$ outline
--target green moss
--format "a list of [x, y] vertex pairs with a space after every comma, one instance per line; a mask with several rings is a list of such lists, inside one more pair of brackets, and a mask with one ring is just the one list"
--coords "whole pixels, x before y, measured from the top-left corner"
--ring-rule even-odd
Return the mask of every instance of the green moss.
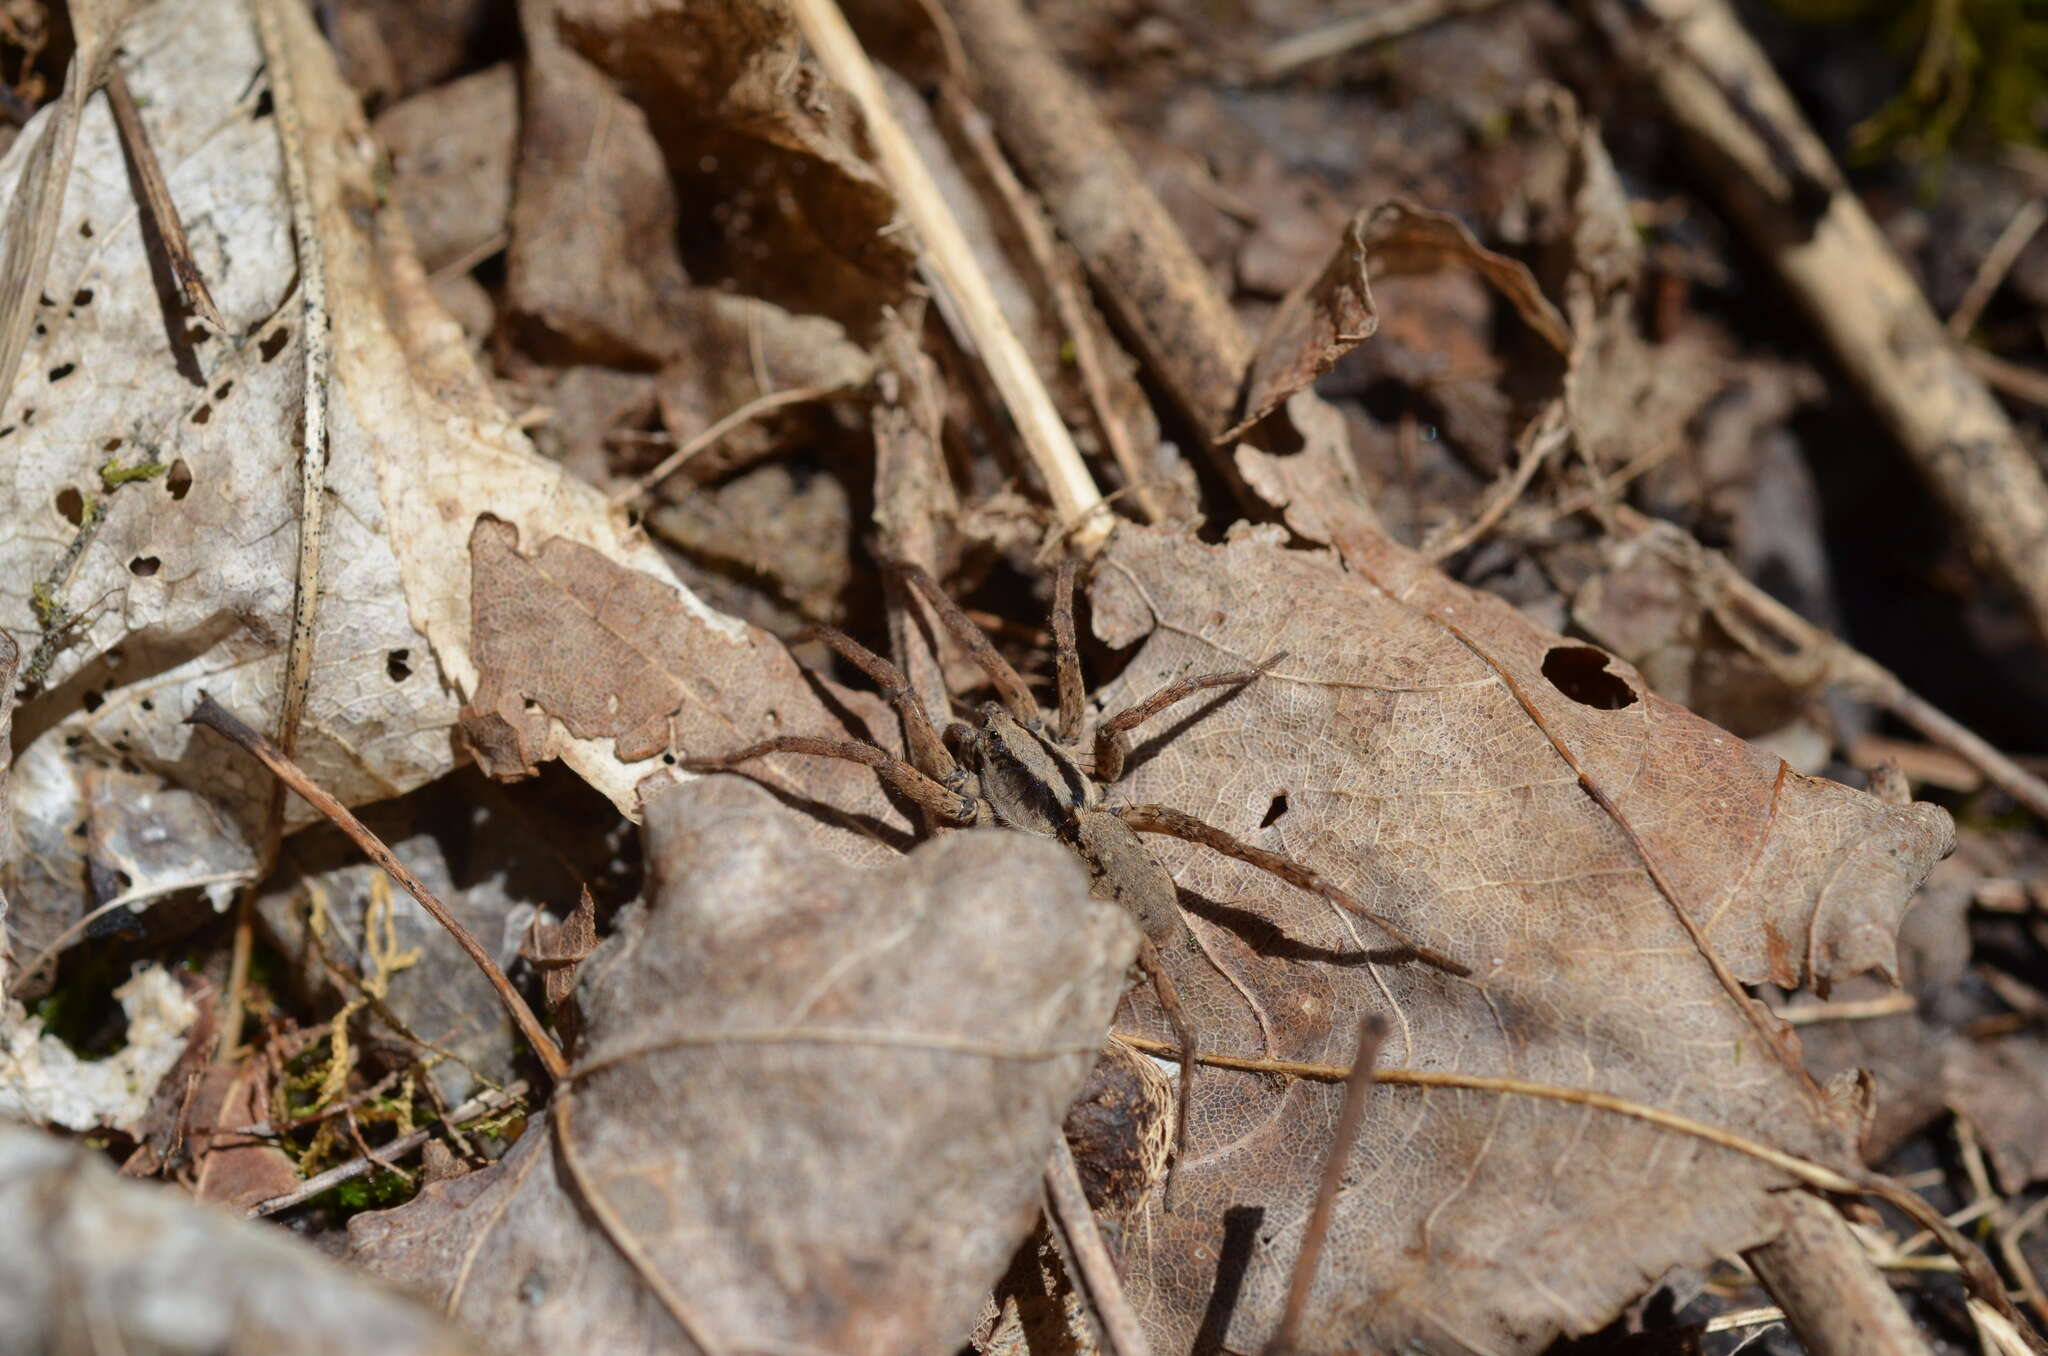
[[118, 457], [111, 458], [99, 468], [99, 475], [105, 489], [110, 493], [126, 483], [145, 482], [163, 475], [168, 468], [151, 453], [146, 460], [131, 466], [122, 464]]
[[415, 1182], [397, 1173], [381, 1170], [344, 1182], [314, 1198], [312, 1204], [328, 1207], [344, 1217], [367, 1210], [388, 1208], [409, 1200], [415, 1193]]
[[1904, 87], [1851, 132], [1851, 159], [1866, 163], [1887, 156], [1910, 162], [1935, 161], [1963, 142], [2048, 145], [2040, 111], [2048, 104], [2048, 0], [1769, 0], [1778, 11], [1798, 21], [1829, 27], [1853, 26], [1877, 30], [1895, 51], [1914, 54], [1914, 67]]

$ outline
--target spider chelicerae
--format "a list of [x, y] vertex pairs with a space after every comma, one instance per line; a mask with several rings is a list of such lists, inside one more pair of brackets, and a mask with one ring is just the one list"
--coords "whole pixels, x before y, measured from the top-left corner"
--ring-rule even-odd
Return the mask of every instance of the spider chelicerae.
[[716, 757], [683, 760], [682, 766], [699, 771], [720, 770], [775, 752], [838, 758], [865, 764], [939, 824], [958, 827], [991, 825], [1056, 839], [1075, 851], [1089, 867], [1095, 895], [1125, 908], [1141, 926], [1138, 960], [1180, 1045], [1181, 1063], [1175, 1136], [1166, 1185], [1171, 1200], [1172, 1169], [1185, 1155], [1198, 1042], [1160, 957], [1161, 950], [1188, 934], [1173, 878], [1143, 844], [1141, 832], [1180, 838], [1245, 862], [1368, 920], [1409, 957], [1461, 976], [1471, 971], [1416, 940], [1306, 865], [1251, 844], [1183, 812], [1158, 804], [1107, 804], [1104, 788], [1121, 777], [1129, 757], [1129, 734], [1146, 721], [1201, 691], [1252, 683], [1285, 657], [1277, 653], [1254, 667], [1180, 678], [1096, 725], [1089, 768], [1078, 757], [1086, 705], [1073, 625], [1074, 564], [1069, 560], [1058, 571], [1051, 616], [1058, 696], [1057, 723], [1049, 723], [1026, 683], [978, 625], [915, 563], [889, 563], [928, 603], [985, 674], [999, 699], [982, 703], [972, 721], [951, 721], [943, 738], [900, 668], [833, 627], [820, 625], [801, 633], [824, 643], [868, 676], [900, 716], [909, 760], [866, 743], [822, 736], [783, 735]]

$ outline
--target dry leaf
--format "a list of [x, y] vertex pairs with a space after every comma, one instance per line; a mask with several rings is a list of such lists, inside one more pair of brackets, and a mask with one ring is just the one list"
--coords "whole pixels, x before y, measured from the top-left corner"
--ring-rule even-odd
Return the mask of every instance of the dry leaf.
[[[688, 594], [566, 538], [549, 538], [527, 555], [511, 525], [486, 516], [478, 520], [473, 535], [473, 651], [481, 678], [463, 725], [487, 770], [517, 776], [557, 753], [557, 731], [579, 740], [612, 743], [617, 767], [634, 780], [658, 772], [677, 755], [713, 756], [779, 733], [846, 736], [848, 716], [866, 728], [867, 738], [893, 739], [893, 723], [877, 698], [835, 693], [836, 714], [817, 695], [834, 691], [799, 668], [780, 643], [763, 633], [694, 607]], [[755, 775], [826, 810], [829, 817], [874, 837], [901, 833], [905, 821], [883, 796], [870, 770], [849, 762], [791, 755], [753, 765]]]
[[[88, 768], [128, 763], [170, 803], [179, 784], [205, 787], [218, 809], [160, 819], [157, 840], [185, 857], [177, 871], [134, 871], [138, 906], [157, 892], [208, 885], [225, 888], [248, 873], [247, 842], [270, 793], [269, 779], [219, 742], [196, 741], [178, 723], [201, 685], [249, 716], [276, 708], [297, 558], [297, 433], [302, 359], [291, 292], [296, 279], [274, 117], [259, 116], [261, 58], [245, 6], [219, 2], [145, 9], [129, 31], [128, 81], [153, 110], [152, 135], [186, 219], [213, 223], [193, 233], [197, 259], [234, 334], [213, 337], [162, 310], [111, 118], [97, 98], [87, 104], [79, 135], [80, 173], [65, 199], [29, 381], [8, 404], [0, 534], [0, 623], [47, 660], [40, 691], [20, 712], [21, 763], [14, 814], [25, 850], [9, 865], [17, 903], [37, 919], [25, 938], [39, 947], [82, 910], [90, 871], [71, 830], [96, 802]], [[328, 476], [326, 600], [315, 640], [317, 672], [299, 757], [327, 785], [351, 801], [384, 797], [446, 771], [455, 706], [424, 662], [408, 683], [387, 672], [392, 652], [428, 650], [408, 621], [364, 431], [341, 394]], [[334, 260], [366, 229], [353, 224], [329, 245]], [[360, 282], [344, 261], [337, 285]]]
[[[1346, 1066], [1360, 1016], [1376, 1012], [1393, 1027], [1381, 1063], [1610, 1091], [1838, 1164], [1852, 1160], [1849, 1132], [1717, 981], [1617, 821], [1581, 787], [1560, 746], [1609, 797], [1736, 977], [1786, 982], [1892, 964], [1896, 921], [1952, 830], [1939, 809], [1889, 806], [1834, 784], [1807, 778], [1650, 693], [1627, 665], [1538, 628], [1502, 602], [1461, 588], [1330, 506], [1344, 558], [1284, 548], [1275, 529], [1242, 530], [1218, 547], [1122, 528], [1094, 582], [1095, 632], [1110, 644], [1146, 643], [1100, 701], [1110, 710], [1176, 676], [1287, 654], [1273, 673], [1144, 744], [1117, 801], [1167, 803], [1317, 868], [1419, 938], [1472, 966], [1473, 980], [1364, 958], [1385, 941], [1348, 915], [1213, 853], [1164, 842], [1203, 951], [1168, 957], [1182, 995], [1212, 1050]], [[1304, 1341], [1312, 1348], [1440, 1346], [1520, 1353], [1599, 1326], [1667, 1270], [1765, 1239], [1776, 1228], [1775, 1174], [1750, 1160], [1609, 1114], [1495, 1093], [1378, 1089], [1335, 1218]], [[1258, 1349], [1274, 1323], [1342, 1089], [1210, 1068], [1199, 1083], [1181, 1210], [1150, 1214], [1127, 1230], [1130, 1282], [1161, 1349]]]
[[677, 201], [662, 154], [642, 110], [617, 93], [602, 73], [555, 38], [542, 6], [529, 6], [527, 59], [523, 73], [518, 168], [512, 209], [507, 296], [523, 347], [547, 361], [654, 367], [677, 353], [683, 328], [673, 310], [688, 282], [677, 247]]
[[1313, 382], [1377, 330], [1379, 320], [1369, 284], [1369, 248], [1365, 237], [1366, 213], [1347, 222], [1337, 247], [1320, 273], [1298, 284], [1277, 306], [1253, 354], [1247, 375], [1243, 417], [1235, 426], [1217, 437], [1218, 444], [1234, 441], [1290, 397]]
[[373, 129], [391, 157], [392, 192], [402, 209], [422, 264], [431, 272], [473, 264], [505, 243], [509, 229], [514, 165], [521, 131], [519, 79], [510, 63], [502, 63], [409, 98], [378, 115]]
[[[429, 1188], [407, 1206], [351, 1222], [355, 1258], [434, 1294], [500, 1344], [535, 1350], [676, 1351], [678, 1309], [716, 1350], [935, 1351], [957, 1346], [1038, 1210], [1038, 1180], [1062, 1114], [1088, 1070], [1136, 945], [1134, 929], [1116, 909], [1091, 900], [1081, 864], [1058, 846], [996, 831], [950, 835], [873, 871], [851, 870], [810, 842], [812, 826], [739, 777], [700, 779], [648, 803], [652, 904], [644, 917], [586, 966], [587, 1051], [547, 1130], [533, 1130], [497, 1168]], [[620, 1256], [620, 1243], [635, 1249], [671, 1297], [667, 1309]]]
[[859, 150], [860, 135], [850, 101], [801, 56], [796, 28], [784, 5], [751, 0], [704, 6], [681, 0], [559, 0], [553, 7], [563, 41], [618, 81], [656, 130], [684, 193], [720, 204], [715, 220], [725, 241], [721, 263], [741, 290], [802, 313], [828, 315], [861, 334], [878, 319], [880, 306], [901, 303], [915, 263], [912, 245], [894, 226], [895, 198]]
[[285, 1356], [456, 1356], [476, 1350], [431, 1314], [325, 1259], [314, 1248], [270, 1227], [243, 1222], [213, 1207], [197, 1205], [169, 1188], [119, 1180], [90, 1152], [23, 1127], [0, 1122], [0, 1348], [10, 1352], [116, 1352], [260, 1351]]

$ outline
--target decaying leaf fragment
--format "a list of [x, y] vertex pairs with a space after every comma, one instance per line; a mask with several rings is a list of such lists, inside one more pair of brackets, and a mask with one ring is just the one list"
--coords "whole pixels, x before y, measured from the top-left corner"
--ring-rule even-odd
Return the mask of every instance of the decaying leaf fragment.
[[1369, 252], [1365, 234], [1365, 213], [1347, 223], [1336, 247], [1321, 272], [1297, 285], [1278, 305], [1253, 354], [1247, 376], [1243, 415], [1236, 425], [1219, 436], [1218, 443], [1231, 442], [1333, 366], [1348, 351], [1371, 336], [1379, 324], [1369, 282]]
[[11, 1352], [109, 1352], [264, 1351], [289, 1356], [457, 1356], [477, 1349], [424, 1310], [322, 1257], [317, 1251], [273, 1228], [246, 1223], [166, 1187], [121, 1181], [90, 1152], [32, 1130], [0, 1121], [0, 1350]]
[[654, 903], [587, 966], [584, 990], [589, 1041], [546, 1129], [533, 1129], [496, 1168], [428, 1188], [407, 1206], [351, 1222], [355, 1259], [427, 1291], [506, 1348], [650, 1353], [682, 1350], [680, 1327], [719, 1351], [936, 1352], [963, 1341], [987, 1292], [1038, 1213], [1038, 1181], [1062, 1115], [1090, 1067], [1136, 948], [1136, 932], [1116, 909], [1089, 899], [1082, 866], [1060, 847], [1004, 832], [955, 833], [875, 870], [850, 870], [809, 840], [811, 825], [744, 778], [709, 777], [662, 794], [646, 807]]
[[[487, 515], [477, 519], [472, 535], [472, 646], [480, 677], [462, 726], [488, 772], [517, 776], [557, 753], [563, 737], [610, 743], [620, 772], [636, 781], [664, 769], [658, 757], [723, 752], [777, 732], [843, 736], [860, 730], [887, 740], [893, 727], [882, 704], [870, 695], [839, 692], [806, 675], [779, 642], [755, 629], [709, 611], [672, 583], [618, 564], [597, 550], [565, 538], [543, 540], [527, 555], [513, 526]], [[838, 760], [786, 756], [760, 766], [761, 779], [870, 831], [905, 825], [866, 768]], [[836, 712], [818, 697], [829, 690]]]
[[[1895, 806], [1796, 772], [1652, 694], [1626, 664], [1541, 629], [1499, 600], [1461, 588], [1365, 526], [1348, 523], [1339, 558], [1285, 548], [1276, 529], [1241, 530], [1220, 547], [1122, 528], [1093, 584], [1096, 633], [1112, 645], [1145, 639], [1131, 666], [1099, 699], [1111, 709], [1175, 676], [1287, 653], [1275, 670], [1139, 753], [1118, 798], [1169, 804], [1314, 867], [1425, 942], [1473, 967], [1471, 980], [1364, 958], [1379, 940], [1326, 905], [1214, 854], [1163, 842], [1204, 955], [1169, 955], [1176, 984], [1214, 1051], [1346, 1066], [1362, 1015], [1390, 1023], [1381, 1066], [1500, 1076], [1614, 1093], [1830, 1162], [1853, 1163], [1852, 1139], [1778, 1037], [1738, 1006], [1645, 868], [1646, 853], [1735, 978], [1787, 982], [1892, 965], [1897, 919], [1952, 832], [1939, 809]], [[1497, 1093], [1379, 1087], [1339, 1202], [1305, 1336], [1311, 1348], [1539, 1350], [1557, 1334], [1597, 1328], [1669, 1268], [1762, 1241], [1777, 1228], [1773, 1170], [1617, 1116]], [[1341, 1089], [1211, 1068], [1198, 1085], [1183, 1208], [1131, 1224], [1127, 1275], [1160, 1349], [1258, 1349], [1274, 1324]], [[1612, 815], [1583, 788], [1566, 752], [1615, 806]]]

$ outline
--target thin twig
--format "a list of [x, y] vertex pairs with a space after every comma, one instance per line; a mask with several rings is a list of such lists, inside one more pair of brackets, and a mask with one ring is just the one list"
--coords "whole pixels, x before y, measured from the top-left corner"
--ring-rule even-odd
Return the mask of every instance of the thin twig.
[[1963, 297], [1946, 322], [1949, 333], [1959, 341], [1967, 338], [1985, 307], [2026, 247], [2048, 218], [2048, 198], [2036, 197], [2021, 204], [1986, 254]]
[[1963, 757], [1989, 781], [2037, 816], [2048, 822], [2048, 784], [1906, 687], [1898, 677], [1866, 655], [1809, 622], [1740, 574], [1725, 558], [1669, 525], [1659, 524], [1624, 505], [1616, 505], [1611, 516], [1611, 529], [1633, 540], [1653, 535], [1658, 551], [1690, 574], [1702, 600], [1725, 632], [1789, 686], [1799, 689], [1835, 684], [1856, 698], [1883, 706], [1934, 743]]
[[1024, 447], [1046, 484], [1059, 518], [1094, 512], [1094, 517], [1076, 533], [1076, 545], [1090, 553], [1105, 540], [1115, 520], [1099, 508], [1102, 498], [1024, 347], [1007, 322], [966, 237], [892, 109], [877, 74], [834, 0], [792, 0], [791, 8], [808, 43], [829, 76], [850, 94], [863, 113], [879, 162], [922, 246], [922, 257], [938, 285], [951, 297], [971, 340], [1016, 425]]
[[140, 113], [118, 63], [111, 68], [105, 85], [118, 129], [142, 191], [142, 206], [157, 230], [170, 268], [189, 307], [217, 333], [226, 334], [229, 329], [218, 311], [193, 254], [178, 211]]
[[[1971, 1292], [2005, 1316], [2043, 1350], [1983, 1254], [1922, 1197], [1892, 1179], [1871, 1171], [1851, 1175], [1739, 1134], [1667, 1110], [1601, 1092], [1511, 1078], [1398, 1068], [1375, 1070], [1374, 1081], [1380, 1085], [1452, 1089], [1522, 1096], [1582, 1106], [1625, 1116], [1754, 1158], [1817, 1190], [1839, 1195], [1873, 1196], [1893, 1206], [1933, 1234], [1958, 1264], [1958, 1270]], [[1348, 1079], [1350, 1070], [1337, 1066], [1201, 1052], [1196, 1062], [1208, 1066], [1336, 1083]], [[1181, 1051], [1170, 1043], [1113, 1030], [1112, 1036], [1132, 1049], [1176, 1061]]]
[[2039, 406], [2048, 407], [2048, 373], [2003, 358], [1979, 348], [1969, 347], [1963, 350], [1964, 360], [1970, 370], [1989, 386], [2004, 395]]
[[511, 1019], [534, 1050], [551, 1077], [558, 1081], [569, 1073], [567, 1061], [497, 963], [421, 881], [400, 862], [377, 836], [269, 741], [219, 705], [203, 690], [197, 705], [185, 722], [204, 725], [227, 737], [268, 767], [282, 782], [342, 830], [375, 863], [420, 903], [451, 935], [483, 973], [496, 992]]
[[1087, 1200], [1078, 1169], [1064, 1135], [1056, 1135], [1054, 1149], [1044, 1175], [1048, 1198], [1048, 1217], [1097, 1320], [1112, 1356], [1148, 1356], [1149, 1345], [1100, 1234], [1094, 1214]]
[[824, 399], [844, 389], [838, 386], [807, 386], [776, 391], [754, 398], [730, 412], [684, 442], [654, 467], [611, 496], [610, 503], [615, 507], [626, 505], [650, 491], [699, 453], [718, 442], [731, 432], [777, 409]]
[[530, 1090], [524, 1081], [515, 1081], [500, 1089], [488, 1090], [462, 1103], [446, 1116], [380, 1146], [374, 1155], [367, 1154], [303, 1181], [290, 1192], [258, 1202], [245, 1210], [248, 1217], [267, 1216], [303, 1203], [343, 1183], [365, 1175], [378, 1168], [391, 1169], [391, 1162], [422, 1146], [440, 1128], [479, 1119], [524, 1098]]
[[[1529, 1097], [1590, 1107], [1630, 1117], [1758, 1159], [1817, 1189], [1844, 1194], [1862, 1194], [1865, 1188], [1855, 1179], [1819, 1163], [1783, 1151], [1759, 1141], [1667, 1110], [1601, 1092], [1503, 1077], [1381, 1067], [1374, 1072], [1374, 1082], [1381, 1085], [1458, 1089]], [[1199, 1064], [1244, 1071], [1277, 1074], [1331, 1083], [1348, 1081], [1350, 1070], [1342, 1066], [1231, 1056], [1202, 1052], [1196, 1057]], [[1180, 1051], [1169, 1043], [1118, 1031], [1111, 1034], [1132, 1049], [1177, 1061]]]
[[1356, 1053], [1339, 1116], [1313, 1206], [1290, 1276], [1282, 1317], [1265, 1350], [1266, 1356], [1293, 1356], [1337, 1198], [1362, 1122], [1373, 1078], [1373, 1068], [1383, 1043], [1386, 1025], [1375, 1013], [1361, 1019]]
[[1799, 1004], [1776, 1010], [1778, 1020], [1794, 1026], [1840, 1021], [1867, 1020], [1910, 1013], [1917, 1011], [1917, 999], [1910, 993], [1895, 993], [1871, 999], [1855, 1001], [1828, 1001]]
[[1515, 467], [1498, 481], [1485, 506], [1469, 525], [1437, 541], [1423, 543], [1422, 552], [1431, 562], [1439, 562], [1461, 551], [1484, 536], [1521, 497], [1536, 472], [1554, 452], [1570, 441], [1572, 434], [1562, 399], [1553, 401], [1530, 424], [1523, 439]]
[[1261, 79], [1274, 80], [1304, 65], [1362, 47], [1381, 44], [1408, 35], [1443, 20], [1488, 8], [1500, 0], [1398, 0], [1391, 4], [1375, 4], [1372, 8], [1270, 44], [1257, 59], [1256, 73]]

